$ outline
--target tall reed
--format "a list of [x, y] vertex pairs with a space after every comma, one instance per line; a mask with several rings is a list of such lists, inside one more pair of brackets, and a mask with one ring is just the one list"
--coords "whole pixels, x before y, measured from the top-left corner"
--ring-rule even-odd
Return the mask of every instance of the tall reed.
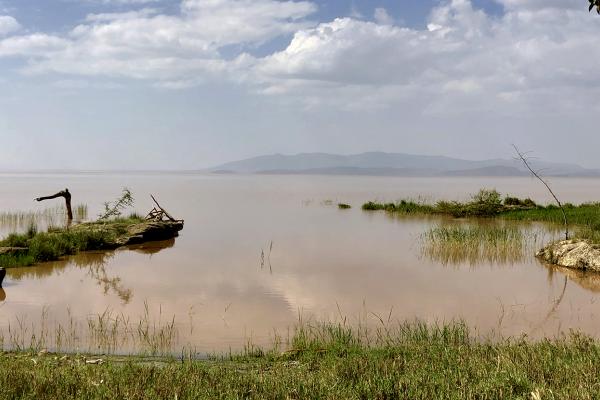
[[[67, 212], [65, 207], [63, 205], [36, 211], [22, 211], [0, 212], [0, 230], [11, 232], [23, 232], [33, 226], [40, 230], [52, 227], [61, 226], [65, 224], [67, 216]], [[85, 221], [88, 217], [88, 207], [84, 204], [78, 204], [73, 209], [74, 219], [77, 221]]]
[[532, 231], [513, 225], [480, 225], [451, 224], [434, 226], [420, 236], [422, 254], [433, 261], [440, 262], [444, 265], [467, 263], [474, 265], [484, 262], [495, 264], [510, 264], [518, 262], [532, 256], [535, 247], [545, 238], [546, 234], [541, 231]]

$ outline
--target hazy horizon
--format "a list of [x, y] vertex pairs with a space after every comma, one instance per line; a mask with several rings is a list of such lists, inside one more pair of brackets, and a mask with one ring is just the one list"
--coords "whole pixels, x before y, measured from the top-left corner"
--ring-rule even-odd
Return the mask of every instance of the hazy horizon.
[[[372, 151], [370, 152], [339, 154], [318, 152], [306, 153], [292, 153], [286, 154], [282, 153], [262, 154], [244, 159], [234, 160], [230, 160], [220, 164], [200, 168], [190, 169], [173, 168], [171, 169], [129, 169], [125, 168], [81, 169], [71, 168], [57, 169], [47, 168], [26, 168], [20, 169], [0, 168], [0, 173], [94, 173], [117, 173], [121, 172], [130, 173], [175, 173], [179, 172], [184, 173], [206, 172], [209, 173], [229, 164], [234, 164], [246, 161], [277, 156], [290, 157], [294, 157], [306, 155], [324, 155], [336, 157], [348, 157], [369, 154], [402, 155], [413, 157], [421, 157], [446, 158], [454, 160], [470, 162], [501, 161], [514, 161], [514, 167], [522, 167], [521, 162], [512, 157], [488, 159], [471, 159], [450, 157], [442, 154], [420, 154], [394, 153], [379, 151]], [[560, 165], [565, 164], [576, 166], [582, 166], [576, 163], [563, 163], [562, 161], [544, 160], [534, 157], [533, 161]]]
[[589, 13], [584, 0], [545, 1], [533, 0], [427, 0], [360, 2], [349, 0], [44, 0], [0, 0], [0, 170], [196, 170], [262, 155], [308, 153], [353, 154], [371, 151], [445, 156], [470, 160], [507, 159], [513, 156], [512, 142], [542, 160], [577, 164], [587, 168], [600, 168], [596, 150], [600, 145], [596, 116], [599, 111], [600, 49], [595, 41], [600, 30], [600, 17]]

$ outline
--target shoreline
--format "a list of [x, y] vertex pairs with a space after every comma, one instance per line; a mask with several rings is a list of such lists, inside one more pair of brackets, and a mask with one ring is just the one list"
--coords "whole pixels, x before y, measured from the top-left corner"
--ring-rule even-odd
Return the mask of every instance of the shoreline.
[[563, 398], [581, 398], [593, 396], [598, 390], [596, 379], [589, 379], [600, 374], [600, 341], [578, 333], [560, 338], [528, 342], [521, 339], [509, 339], [494, 343], [474, 340], [468, 327], [460, 323], [432, 327], [423, 323], [402, 324], [400, 329], [390, 330], [383, 326], [371, 343], [360, 332], [342, 325], [326, 324], [298, 329], [291, 341], [291, 349], [282, 352], [278, 347], [267, 351], [252, 346], [238, 354], [216, 355], [205, 360], [190, 359], [184, 352], [181, 357], [108, 356], [55, 354], [44, 352], [16, 352], [0, 354], [0, 398], [81, 398], [307, 398], [437, 398], [441, 396], [453, 398], [514, 398], [543, 398], [554, 395]]

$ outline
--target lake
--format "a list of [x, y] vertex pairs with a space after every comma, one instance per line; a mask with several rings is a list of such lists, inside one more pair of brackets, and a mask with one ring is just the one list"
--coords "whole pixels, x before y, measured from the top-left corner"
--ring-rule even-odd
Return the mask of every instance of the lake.
[[[531, 254], [504, 261], [478, 260], [449, 261], [426, 256], [421, 249], [421, 236], [429, 227], [460, 222], [439, 218], [392, 217], [385, 213], [361, 211], [361, 203], [371, 200], [394, 200], [406, 198], [466, 200], [481, 187], [495, 188], [501, 192], [546, 203], [552, 200], [539, 182], [529, 178], [411, 178], [332, 176], [218, 175], [183, 173], [79, 173], [63, 174], [1, 173], [0, 178], [0, 211], [39, 210], [60, 204], [60, 200], [38, 203], [32, 199], [69, 187], [75, 204], [87, 204], [90, 219], [99, 214], [105, 201], [114, 200], [125, 186], [136, 196], [135, 211], [145, 214], [153, 207], [150, 193], [175, 217], [185, 219], [185, 228], [177, 239], [105, 253], [89, 253], [41, 266], [8, 270], [0, 303], [0, 328], [6, 346], [32, 334], [48, 335], [51, 348], [60, 330], [72, 331], [77, 340], [63, 340], [62, 346], [74, 351], [91, 346], [85, 332], [91, 320], [109, 323], [118, 319], [134, 327], [142, 319], [151, 330], [172, 324], [173, 349], [185, 347], [199, 353], [242, 350], [249, 342], [268, 347], [276, 337], [287, 337], [299, 320], [304, 323], [345, 320], [353, 324], [378, 324], [382, 321], [421, 320], [440, 323], [462, 318], [481, 335], [552, 337], [575, 329], [599, 337], [600, 278], [595, 275], [556, 270], [541, 263]], [[600, 179], [553, 178], [549, 181], [562, 200], [576, 203], [600, 200]], [[539, 224], [528, 224], [524, 229], [537, 232], [547, 241], [554, 233]], [[338, 210], [338, 201], [353, 205], [351, 210]], [[136, 344], [123, 345], [121, 351], [136, 350]], [[9, 228], [0, 226], [0, 236], [8, 235]]]

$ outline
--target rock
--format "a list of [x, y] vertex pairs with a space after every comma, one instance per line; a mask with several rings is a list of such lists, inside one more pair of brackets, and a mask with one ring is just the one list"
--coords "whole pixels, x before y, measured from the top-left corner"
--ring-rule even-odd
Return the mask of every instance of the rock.
[[6, 272], [7, 271], [3, 268], [0, 268], [0, 288], [2, 287], [2, 283], [4, 278], [5, 278]]
[[536, 256], [552, 264], [564, 267], [582, 270], [587, 270], [600, 272], [600, 245], [593, 244], [586, 240], [574, 239], [557, 242], [550, 244], [536, 253]]
[[153, 241], [158, 241], [171, 239], [178, 236], [178, 232], [182, 230], [184, 225], [182, 221], [173, 222], [171, 221], [148, 221], [133, 225], [127, 228], [128, 233], [118, 240], [119, 244], [124, 245], [130, 245], [143, 243]]

